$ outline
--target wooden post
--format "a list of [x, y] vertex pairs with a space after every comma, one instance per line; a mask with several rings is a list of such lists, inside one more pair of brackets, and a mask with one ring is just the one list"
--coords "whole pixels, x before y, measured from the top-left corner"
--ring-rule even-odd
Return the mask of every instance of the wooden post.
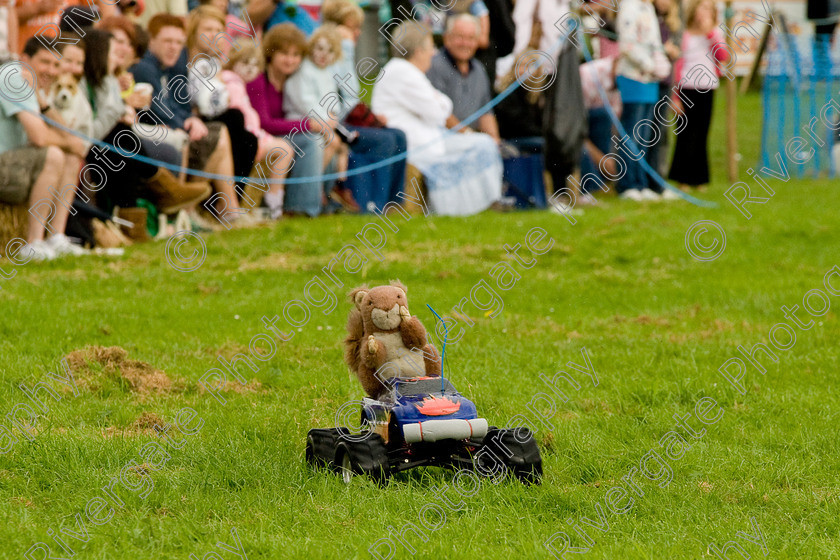
[[[726, 141], [728, 160], [728, 167], [727, 174], [729, 183], [732, 184], [738, 180], [738, 163], [736, 158], [737, 150], [736, 120], [737, 116], [737, 97], [735, 77], [734, 76], [730, 79], [727, 79], [725, 88], [726, 98]], [[726, 24], [728, 29], [732, 29], [733, 17], [732, 0], [727, 0], [725, 14]], [[726, 40], [729, 52], [735, 52], [734, 47], [734, 40], [731, 34], [727, 33]]]

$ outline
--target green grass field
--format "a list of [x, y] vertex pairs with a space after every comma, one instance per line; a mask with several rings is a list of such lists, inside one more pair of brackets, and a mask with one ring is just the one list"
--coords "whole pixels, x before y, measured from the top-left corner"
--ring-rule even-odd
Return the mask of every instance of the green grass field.
[[[237, 558], [231, 529], [235, 528], [247, 558], [368, 558], [370, 545], [412, 522], [425, 534], [405, 533], [414, 556], [394, 540], [394, 558], [552, 558], [542, 543], [563, 530], [580, 553], [565, 558], [715, 558], [708, 545], [736, 540], [752, 557], [764, 557], [761, 545], [735, 536], [738, 531], [753, 535], [753, 517], [771, 558], [840, 558], [837, 365], [840, 361], [840, 297], [828, 295], [831, 309], [806, 330], [795, 328], [796, 340], [763, 375], [748, 364], [741, 396], [717, 370], [742, 347], [767, 342], [771, 327], [786, 320], [780, 306], [799, 305], [837, 262], [837, 182], [826, 179], [771, 183], [777, 194], [746, 219], [724, 199], [722, 95], [717, 101], [712, 148], [716, 179], [707, 197], [720, 205], [708, 210], [683, 203], [639, 204], [609, 198], [571, 224], [550, 212], [488, 213], [464, 219], [414, 217], [389, 236], [381, 262], [363, 249], [367, 262], [359, 273], [336, 272], [346, 289], [336, 290], [337, 304], [330, 314], [314, 308], [308, 322], [267, 361], [260, 362], [249, 386], [229, 385], [224, 406], [198, 385], [203, 373], [247, 348], [252, 336], [265, 331], [260, 317], [282, 315], [287, 301], [304, 299], [304, 287], [373, 217], [339, 217], [286, 221], [267, 227], [206, 235], [207, 260], [194, 272], [177, 272], [166, 263], [162, 242], [131, 247], [122, 258], [88, 257], [21, 266], [14, 278], [0, 281], [0, 414], [29, 401], [17, 385], [41, 382], [69, 353], [79, 395], [59, 388], [60, 402], [40, 393], [50, 406], [30, 440], [13, 429], [18, 441], [0, 459], [0, 558], [21, 558], [38, 541], [50, 546], [53, 557], [70, 557], [53, 538], [62, 527], [81, 534], [77, 513], [88, 535], [61, 535], [77, 559]], [[535, 226], [546, 230], [555, 243], [530, 269], [511, 264], [522, 278], [501, 296], [505, 308], [494, 317], [468, 302], [462, 310], [475, 324], [445, 354], [450, 381], [494, 424], [502, 426], [519, 413], [533, 419], [546, 473], [541, 487], [484, 481], [469, 498], [445, 491], [454, 508], [441, 507], [440, 487], [453, 484], [453, 472], [430, 467], [399, 474], [385, 489], [358, 478], [347, 488], [336, 475], [309, 470], [302, 452], [307, 429], [332, 426], [334, 410], [363, 393], [342, 362], [342, 342], [349, 305], [343, 295], [358, 283], [376, 285], [397, 277], [408, 286], [411, 310], [432, 331], [434, 321], [425, 304], [446, 315], [481, 279], [496, 285], [487, 272], [505, 257], [504, 245], [520, 243]], [[628, 513], [616, 516], [604, 507], [605, 495], [652, 450], [662, 453], [659, 439], [704, 396], [716, 400], [724, 415], [677, 460], [667, 459], [672, 479], [635, 479], [642, 492]], [[689, 257], [684, 244], [685, 231], [698, 220], [715, 220], [726, 232], [726, 249], [716, 261], [701, 262]], [[539, 393], [552, 393], [538, 376], [569, 370], [582, 386], [554, 411], [536, 406], [553, 428], [540, 424], [526, 405]], [[744, 164], [757, 161], [760, 121], [756, 96], [742, 98], [739, 124]], [[184, 406], [194, 409], [202, 420], [181, 418], [198, 433], [171, 441], [167, 457], [155, 452], [153, 424], [173, 421]], [[565, 520], [596, 519], [601, 508], [609, 529], [580, 525], [595, 542], [589, 546]], [[569, 360], [582, 365], [581, 348], [587, 349], [599, 383], [564, 366]], [[121, 476], [110, 497], [102, 488]], [[43, 548], [28, 557], [46, 558]]]

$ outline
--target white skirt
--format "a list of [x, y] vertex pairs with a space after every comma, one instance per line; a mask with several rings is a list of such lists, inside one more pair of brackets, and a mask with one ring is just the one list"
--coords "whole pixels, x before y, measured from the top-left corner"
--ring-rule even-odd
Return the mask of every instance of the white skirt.
[[481, 133], [446, 133], [443, 137], [444, 155], [431, 154], [427, 152], [438, 150], [420, 150], [415, 154], [409, 153], [408, 161], [422, 172], [427, 188], [430, 207], [435, 214], [455, 216], [471, 215], [485, 210], [502, 196], [502, 186], [503, 164], [497, 145], [489, 135]]

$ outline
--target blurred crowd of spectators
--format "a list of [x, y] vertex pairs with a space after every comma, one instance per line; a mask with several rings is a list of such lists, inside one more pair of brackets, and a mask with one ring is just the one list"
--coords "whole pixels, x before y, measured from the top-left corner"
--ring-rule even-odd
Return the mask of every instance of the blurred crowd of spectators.
[[[670, 106], [689, 123], [678, 133], [668, 176], [684, 189], [701, 188], [710, 180], [706, 144], [716, 83], [685, 69], [706, 64], [713, 75], [720, 75], [714, 59], [706, 56], [721, 38], [713, 0], [688, 0], [680, 18], [677, 0], [621, 0], [573, 6], [566, 0], [452, 0], [445, 6], [392, 0], [375, 26], [364, 26], [366, 13], [355, 0], [325, 0], [319, 5], [305, 6], [273, 0], [98, 0], [82, 5], [73, 0], [3, 0], [0, 4], [0, 57], [5, 61], [0, 88], [0, 203], [30, 205], [27, 250], [40, 259], [85, 252], [67, 233], [92, 245], [97, 241], [83, 217], [146, 206], [140, 217], [142, 230], [150, 212], [172, 217], [185, 212], [192, 230], [245, 226], [264, 220], [336, 212], [376, 211], [408, 190], [407, 166], [422, 175], [422, 195], [435, 214], [462, 215], [511, 206], [504, 192], [504, 159], [540, 152], [552, 192], [568, 194], [549, 198], [558, 212], [597, 202], [593, 194], [612, 183], [621, 197], [637, 201], [674, 199], [643, 166], [665, 173], [665, 127], [638, 126], [653, 119], [655, 104], [680, 84]], [[375, 43], [390, 45], [392, 57], [382, 68], [373, 58], [357, 59], [356, 50], [364, 29], [376, 29]], [[564, 40], [559, 23], [571, 13], [580, 14], [587, 42]], [[613, 117], [637, 140], [621, 159]], [[593, 180], [568, 181], [570, 174]], [[509, 88], [519, 78], [527, 87]]]

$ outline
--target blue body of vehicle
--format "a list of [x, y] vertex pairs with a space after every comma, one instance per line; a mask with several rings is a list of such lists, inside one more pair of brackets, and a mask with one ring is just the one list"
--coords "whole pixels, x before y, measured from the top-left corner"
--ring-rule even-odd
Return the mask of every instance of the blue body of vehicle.
[[477, 418], [477, 410], [473, 402], [459, 394], [447, 380], [443, 380], [443, 390], [440, 377], [422, 377], [418, 378], [393, 378], [386, 381], [392, 389], [388, 399], [382, 400], [364, 399], [363, 420], [375, 428], [381, 426], [386, 427], [393, 418], [400, 429], [407, 424], [432, 420], [472, 420]]

